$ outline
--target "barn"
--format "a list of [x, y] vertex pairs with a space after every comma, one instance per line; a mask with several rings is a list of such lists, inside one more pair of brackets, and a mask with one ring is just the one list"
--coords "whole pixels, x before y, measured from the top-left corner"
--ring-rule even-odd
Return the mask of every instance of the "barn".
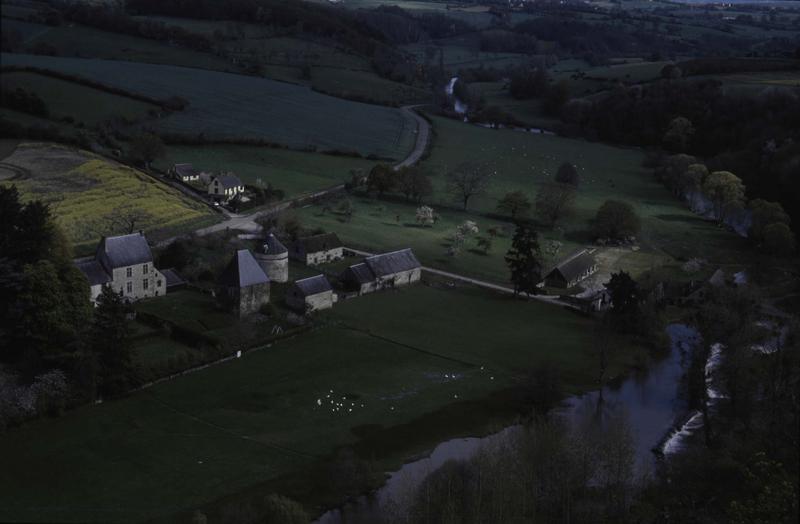
[[290, 258], [300, 261], [308, 265], [313, 265], [325, 263], [343, 258], [343, 244], [335, 233], [325, 233], [301, 238], [292, 244], [290, 252]]
[[597, 264], [595, 258], [589, 251], [584, 249], [576, 252], [563, 260], [549, 272], [545, 277], [545, 283], [547, 287], [566, 288], [573, 287], [592, 274], [597, 271]]
[[368, 257], [362, 263], [353, 265], [347, 268], [340, 277], [348, 289], [363, 294], [386, 288], [403, 286], [419, 281], [421, 277], [421, 265], [410, 248]]
[[325, 309], [332, 308], [336, 298], [330, 283], [324, 275], [318, 275], [313, 277], [297, 280], [288, 291], [285, 298], [287, 305], [294, 309], [305, 313]]

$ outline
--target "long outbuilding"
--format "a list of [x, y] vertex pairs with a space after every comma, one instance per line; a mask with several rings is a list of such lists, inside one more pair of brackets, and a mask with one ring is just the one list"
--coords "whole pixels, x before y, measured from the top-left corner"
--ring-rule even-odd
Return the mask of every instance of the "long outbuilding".
[[572, 254], [563, 260], [550, 271], [546, 275], [544, 281], [546, 286], [560, 288], [568, 288], [573, 287], [592, 274], [597, 271], [597, 264], [594, 256], [588, 250], [584, 249]]
[[419, 281], [421, 277], [421, 265], [410, 248], [397, 251], [375, 255], [365, 258], [363, 262], [349, 267], [343, 272], [340, 278], [348, 289], [363, 294], [387, 288], [404, 286]]

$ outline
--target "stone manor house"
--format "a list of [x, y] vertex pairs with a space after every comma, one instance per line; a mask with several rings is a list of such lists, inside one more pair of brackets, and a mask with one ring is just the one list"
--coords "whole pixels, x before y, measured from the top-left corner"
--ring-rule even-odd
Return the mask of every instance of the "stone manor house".
[[165, 276], [155, 267], [151, 250], [143, 232], [119, 236], [103, 237], [98, 246], [94, 257], [76, 260], [76, 265], [86, 276], [90, 285], [91, 299], [94, 304], [104, 285], [110, 285], [114, 291], [119, 292], [129, 300], [134, 300], [166, 294], [167, 285]]

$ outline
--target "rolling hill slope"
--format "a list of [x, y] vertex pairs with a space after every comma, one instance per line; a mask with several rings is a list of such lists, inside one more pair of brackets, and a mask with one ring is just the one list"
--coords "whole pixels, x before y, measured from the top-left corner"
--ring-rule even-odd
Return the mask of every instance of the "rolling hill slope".
[[183, 111], [172, 114], [155, 124], [158, 131], [195, 137], [201, 134], [207, 139], [258, 139], [297, 148], [315, 148], [319, 150], [355, 151], [361, 154], [394, 159], [402, 158], [413, 146], [416, 127], [411, 117], [400, 110], [348, 101], [317, 93], [306, 87], [261, 78], [182, 67], [114, 61], [11, 54], [2, 54], [3, 66], [28, 66], [91, 79], [106, 85], [157, 98], [179, 96], [189, 101], [189, 107]]

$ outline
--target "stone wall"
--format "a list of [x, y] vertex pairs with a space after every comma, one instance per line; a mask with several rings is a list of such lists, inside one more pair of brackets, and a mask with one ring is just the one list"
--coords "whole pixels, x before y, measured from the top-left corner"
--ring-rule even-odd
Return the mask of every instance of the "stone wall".
[[343, 258], [343, 248], [339, 247], [331, 250], [306, 254], [306, 265], [314, 265], [321, 264]]
[[243, 316], [258, 312], [261, 306], [269, 302], [270, 290], [270, 286], [269, 283], [258, 284], [239, 289], [239, 304], [238, 311], [240, 316]]

